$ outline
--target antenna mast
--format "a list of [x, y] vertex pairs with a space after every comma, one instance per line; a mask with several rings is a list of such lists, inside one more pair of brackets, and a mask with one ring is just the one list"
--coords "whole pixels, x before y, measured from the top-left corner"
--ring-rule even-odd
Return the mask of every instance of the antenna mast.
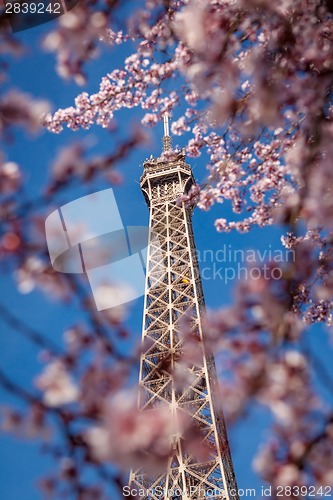
[[169, 113], [166, 111], [163, 115], [164, 130], [163, 143], [163, 152], [165, 152], [171, 150], [171, 139], [169, 129]]

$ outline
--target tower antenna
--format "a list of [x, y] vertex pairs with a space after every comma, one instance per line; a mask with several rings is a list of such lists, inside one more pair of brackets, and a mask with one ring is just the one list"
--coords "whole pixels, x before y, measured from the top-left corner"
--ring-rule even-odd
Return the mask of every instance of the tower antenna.
[[164, 130], [163, 143], [163, 152], [165, 152], [171, 150], [171, 140], [169, 128], [169, 114], [166, 110], [163, 115]]

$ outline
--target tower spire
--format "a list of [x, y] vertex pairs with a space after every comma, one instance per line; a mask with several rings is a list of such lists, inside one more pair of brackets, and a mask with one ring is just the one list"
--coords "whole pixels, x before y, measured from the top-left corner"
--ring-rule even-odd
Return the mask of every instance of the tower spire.
[[171, 139], [169, 129], [169, 114], [166, 110], [163, 115], [164, 130], [164, 134], [162, 142], [163, 142], [163, 152], [165, 152], [171, 150]]

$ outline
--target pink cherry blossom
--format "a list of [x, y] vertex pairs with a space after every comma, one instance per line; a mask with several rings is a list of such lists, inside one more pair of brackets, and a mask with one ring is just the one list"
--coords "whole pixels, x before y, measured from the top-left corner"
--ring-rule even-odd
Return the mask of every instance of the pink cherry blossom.
[[36, 386], [43, 391], [43, 400], [47, 406], [55, 407], [77, 401], [79, 394], [79, 389], [73, 382], [66, 370], [65, 366], [59, 361], [53, 361], [46, 367], [44, 371], [36, 380]]

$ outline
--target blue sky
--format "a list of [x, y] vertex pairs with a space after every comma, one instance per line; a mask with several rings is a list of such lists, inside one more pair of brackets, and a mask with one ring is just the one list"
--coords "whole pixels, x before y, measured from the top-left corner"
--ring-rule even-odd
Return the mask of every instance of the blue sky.
[[[74, 84], [63, 82], [54, 71], [54, 56], [40, 51], [37, 44], [43, 33], [52, 28], [52, 23], [20, 33], [16, 35], [29, 47], [29, 51], [23, 59], [12, 62], [8, 84], [30, 93], [36, 98], [46, 98], [53, 102], [54, 109], [71, 105], [75, 96], [81, 91], [93, 92], [97, 90], [101, 77], [118, 65], [118, 60], [111, 50], [88, 65], [89, 75], [88, 83], [81, 89]], [[61, 135], [54, 135], [45, 131], [35, 137], [29, 137], [25, 132], [16, 132], [16, 141], [7, 146], [8, 157], [22, 166], [26, 183], [25, 199], [34, 199], [40, 195], [42, 187], [49, 176], [48, 169], [60, 148], [82, 138], [92, 144], [92, 155], [110, 152], [116, 148], [116, 138], [109, 132], [95, 126], [91, 130], [76, 132], [65, 130]], [[36, 500], [41, 498], [35, 487], [38, 478], [53, 468], [53, 462], [46, 454], [42, 454], [38, 443], [3, 434], [0, 447], [0, 479], [2, 500]], [[75, 300], [65, 307], [47, 300], [38, 290], [24, 296], [17, 291], [11, 277], [6, 274], [1, 281], [1, 302], [18, 315], [24, 317], [28, 324], [45, 333], [56, 342], [61, 342], [61, 333], [70, 321], [76, 320], [83, 314]], [[245, 235], [215, 233], [214, 220], [218, 217], [228, 217], [229, 209], [223, 205], [218, 205], [208, 212], [195, 211], [193, 222], [197, 248], [202, 256], [205, 250], [216, 251], [225, 245], [235, 248], [266, 250], [269, 245], [273, 248], [282, 248], [280, 241], [280, 231], [272, 228], [256, 229]], [[124, 174], [125, 184], [113, 188], [124, 225], [144, 225], [148, 223], [148, 211], [139, 186], [143, 160], [152, 153], [155, 157], [161, 150], [162, 124], [152, 132], [152, 142], [150, 148], [137, 150], [117, 167]], [[256, 406], [252, 408], [245, 420], [229, 431], [238, 483], [241, 488], [259, 488], [262, 482], [251, 469], [251, 461], [261, 439], [267, 436], [268, 413]], [[14, 332], [1, 321], [1, 344], [0, 367], [8, 371], [14, 380], [24, 384], [33, 379], [42, 367], [37, 358], [38, 350], [18, 334]], [[218, 279], [205, 279], [203, 283], [207, 307], [212, 308], [230, 303], [234, 282], [226, 285]], [[128, 325], [140, 342], [143, 298], [132, 304]], [[59, 205], [91, 192], [91, 188], [84, 185], [69, 189], [58, 198]], [[134, 110], [124, 112], [121, 133], [124, 138], [129, 124], [139, 120], [144, 114]], [[317, 336], [315, 343], [310, 339], [319, 356], [325, 359], [328, 343], [327, 336], [323, 333]], [[195, 178], [200, 181], [205, 177], [205, 167], [201, 158], [187, 160], [193, 169]], [[1, 391], [1, 402], [16, 404], [16, 399]]]

